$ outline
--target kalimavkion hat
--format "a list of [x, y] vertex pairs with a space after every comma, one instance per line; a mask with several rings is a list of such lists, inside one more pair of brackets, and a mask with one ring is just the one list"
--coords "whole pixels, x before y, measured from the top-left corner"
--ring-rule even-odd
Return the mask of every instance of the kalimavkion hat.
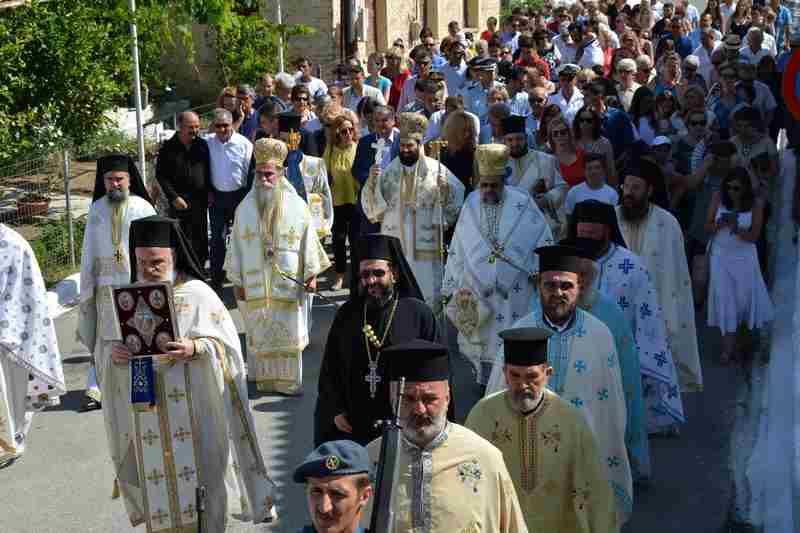
[[545, 364], [548, 360], [547, 356], [548, 340], [554, 333], [546, 328], [528, 327], [519, 327], [504, 330], [499, 332], [499, 336], [504, 342], [504, 359], [506, 364], [517, 366], [531, 366]]
[[380, 352], [386, 357], [388, 364], [388, 374], [391, 381], [398, 381], [403, 377], [408, 382], [419, 382], [442, 381], [448, 380], [450, 376], [449, 359], [446, 347], [440, 344], [419, 339], [415, 339], [409, 342], [393, 345]]

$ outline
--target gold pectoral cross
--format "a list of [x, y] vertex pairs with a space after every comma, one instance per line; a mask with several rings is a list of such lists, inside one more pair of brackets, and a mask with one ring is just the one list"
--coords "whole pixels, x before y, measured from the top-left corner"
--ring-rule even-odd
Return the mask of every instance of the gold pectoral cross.
[[123, 263], [123, 259], [124, 257], [122, 253], [118, 248], [114, 253], [114, 257], [117, 263], [117, 264], [122, 265]]

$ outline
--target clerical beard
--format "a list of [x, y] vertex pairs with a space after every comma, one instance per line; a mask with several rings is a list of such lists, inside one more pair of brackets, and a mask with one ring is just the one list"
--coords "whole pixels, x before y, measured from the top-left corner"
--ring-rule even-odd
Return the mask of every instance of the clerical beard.
[[538, 390], [540, 391], [528, 390], [516, 391], [510, 390], [511, 394], [511, 403], [517, 411], [524, 414], [533, 411], [539, 404], [543, 395], [543, 389]]
[[380, 309], [386, 306], [393, 298], [395, 294], [394, 287], [393, 285], [385, 285], [377, 282], [367, 286], [361, 286], [360, 291], [361, 295], [363, 296], [368, 307], [374, 309]]
[[112, 189], [107, 192], [107, 196], [110, 202], [114, 204], [119, 204], [123, 202], [128, 199], [129, 195], [129, 190], [124, 188], [120, 189]]
[[513, 147], [515, 148], [509, 152], [510, 157], [514, 159], [518, 159], [524, 157], [528, 153], [528, 149], [527, 144], [524, 144]]
[[649, 199], [645, 196], [638, 198], [631, 195], [624, 195], [621, 205], [621, 214], [624, 219], [631, 222], [638, 222], [645, 218], [649, 211]]
[[420, 415], [411, 414], [406, 418], [400, 421], [402, 427], [403, 435], [410, 441], [420, 447], [424, 447], [428, 444], [442, 432], [447, 422], [447, 408], [440, 413], [432, 417], [425, 415]]
[[407, 167], [411, 167], [417, 163], [419, 159], [419, 152], [410, 152], [412, 153], [400, 152], [398, 155], [399, 161], [400, 159], [401, 164]]

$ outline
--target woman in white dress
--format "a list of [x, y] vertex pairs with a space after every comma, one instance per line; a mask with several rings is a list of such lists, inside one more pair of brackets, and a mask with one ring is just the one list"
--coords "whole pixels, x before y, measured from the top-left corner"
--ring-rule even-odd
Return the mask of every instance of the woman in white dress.
[[712, 236], [709, 245], [709, 269], [710, 275], [708, 309], [708, 325], [720, 328], [722, 335], [722, 351], [720, 362], [727, 363], [735, 354], [736, 334], [739, 327], [743, 326], [750, 330], [759, 328], [773, 319], [773, 307], [760, 268], [755, 244], [760, 234], [764, 218], [763, 200], [756, 198], [749, 175], [743, 167], [736, 167], [723, 179], [719, 193], [715, 193], [708, 211], [706, 229]]

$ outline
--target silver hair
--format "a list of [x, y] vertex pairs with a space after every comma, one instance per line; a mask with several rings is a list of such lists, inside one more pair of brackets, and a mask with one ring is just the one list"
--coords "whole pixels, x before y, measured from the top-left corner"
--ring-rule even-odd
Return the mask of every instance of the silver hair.
[[637, 68], [643, 67], [650, 68], [654, 65], [649, 55], [644, 54], [637, 56], [636, 60]]
[[246, 95], [251, 98], [255, 98], [256, 93], [252, 86], [248, 84], [240, 84], [237, 88], [237, 93]]
[[233, 122], [232, 114], [227, 110], [223, 108], [216, 108], [213, 113], [213, 123], [215, 124], [221, 121], [225, 121], [231, 123]]
[[373, 109], [373, 117], [378, 114], [394, 115], [394, 111], [390, 106], [381, 104], [376, 106]]
[[276, 75], [274, 79], [274, 83], [279, 84], [286, 89], [290, 90], [294, 87], [295, 83], [295, 79], [289, 74], [285, 72], [281, 72]]

